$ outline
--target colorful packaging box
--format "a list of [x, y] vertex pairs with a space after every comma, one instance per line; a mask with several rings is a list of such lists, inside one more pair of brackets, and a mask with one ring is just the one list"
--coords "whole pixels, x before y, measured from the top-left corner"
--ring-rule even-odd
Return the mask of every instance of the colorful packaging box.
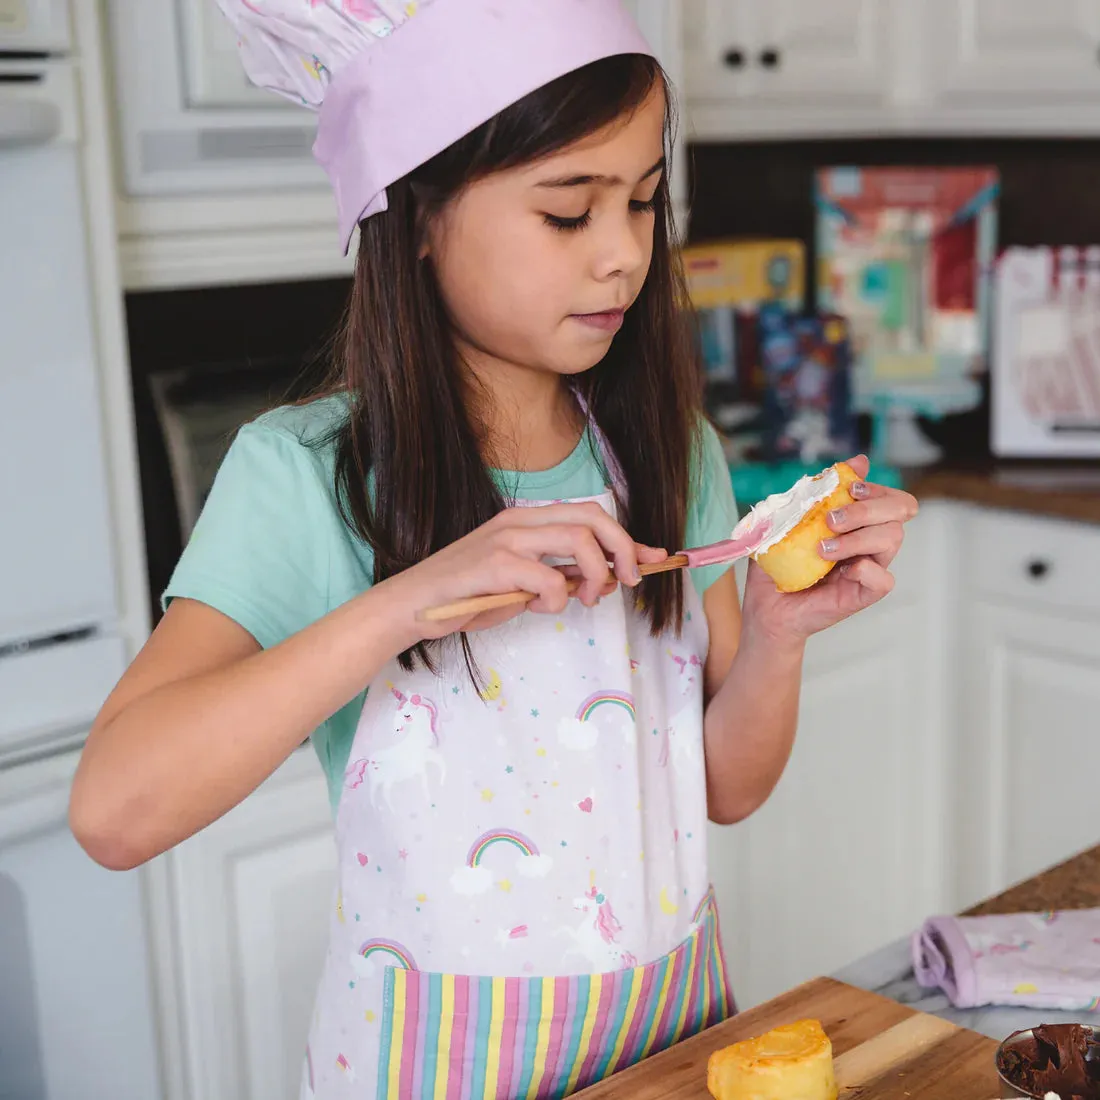
[[764, 400], [764, 457], [769, 461], [793, 460], [818, 466], [851, 456], [858, 450], [856, 426], [851, 407], [851, 352], [848, 326], [844, 318], [835, 314], [797, 315], [775, 304], [761, 307], [758, 319], [759, 356], [765, 379]]
[[722, 241], [686, 247], [682, 254], [690, 298], [697, 315], [697, 334], [708, 382], [722, 384], [731, 399], [747, 402], [759, 401], [763, 379], [755, 367], [755, 319], [758, 308], [765, 303], [780, 303], [795, 311], [803, 308], [806, 288], [805, 249], [799, 240], [754, 240], [750, 241]]
[[816, 300], [820, 308], [843, 314], [850, 322], [854, 357], [868, 380], [927, 379], [973, 371], [973, 360], [983, 360], [988, 350], [990, 279], [996, 244], [998, 174], [993, 168], [880, 168], [834, 167], [819, 171], [816, 182], [818, 271]]
[[854, 409], [872, 414], [872, 453], [877, 460], [904, 466], [925, 465], [942, 457], [942, 449], [926, 437], [917, 418], [937, 419], [975, 409], [983, 397], [978, 377], [987, 370], [991, 321], [991, 275], [996, 246], [998, 175], [993, 168], [880, 168], [834, 167], [819, 171], [816, 182], [817, 228], [817, 306], [847, 317], [852, 340]]
[[991, 444], [994, 454], [1005, 457], [1100, 459], [1100, 245], [1084, 246], [1009, 248], [999, 262], [996, 278], [996, 334], [991, 374]]

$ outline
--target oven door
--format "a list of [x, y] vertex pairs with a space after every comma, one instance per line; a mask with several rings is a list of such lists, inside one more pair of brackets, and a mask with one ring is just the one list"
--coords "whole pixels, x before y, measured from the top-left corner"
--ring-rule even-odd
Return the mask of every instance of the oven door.
[[114, 873], [96, 865], [80, 850], [67, 825], [68, 793], [78, 756], [72, 752], [10, 770], [0, 769], [0, 985], [0, 1096], [8, 1100], [149, 1100], [163, 1096], [141, 871]]
[[0, 283], [0, 655], [16, 644], [109, 625], [117, 618], [118, 600], [112, 562], [108, 499], [79, 156], [74, 71], [65, 61], [0, 60]]
[[0, 51], [12, 53], [53, 53], [66, 51], [70, 45], [70, 32], [66, 0], [3, 0], [0, 4]]

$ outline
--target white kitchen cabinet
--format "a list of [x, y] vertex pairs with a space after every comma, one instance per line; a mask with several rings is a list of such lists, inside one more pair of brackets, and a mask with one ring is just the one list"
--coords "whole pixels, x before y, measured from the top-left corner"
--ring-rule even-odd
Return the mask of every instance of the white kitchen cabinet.
[[811, 107], [816, 96], [838, 102], [881, 99], [888, 85], [887, 36], [889, 7], [880, 0], [689, 0], [684, 6], [686, 48], [693, 61], [688, 70], [687, 92], [694, 99], [733, 97], [743, 102], [789, 102]]
[[959, 840], [965, 860], [961, 890], [969, 903], [993, 894], [1100, 841], [1100, 800], [1097, 796], [1097, 777], [1100, 773], [1100, 621], [1069, 621], [1065, 617], [976, 602], [967, 609], [966, 641], [972, 677], [964, 701], [968, 730]]
[[807, 654], [798, 733], [792, 759], [774, 794], [756, 814], [737, 826], [710, 828], [711, 866], [723, 922], [725, 945], [737, 1003], [746, 1008], [814, 976], [830, 972], [909, 931], [945, 899], [940, 830], [942, 787], [927, 780], [944, 756], [935, 669], [944, 652], [936, 646], [940, 515], [932, 509], [914, 522], [897, 566], [898, 587], [887, 600], [811, 640]]
[[925, 134], [1100, 134], [1100, 6], [1092, 0], [822, 0], [684, 0], [683, 13], [690, 116], [695, 137], [705, 140]]
[[951, 100], [991, 101], [999, 110], [1033, 102], [1055, 104], [1063, 102], [1100, 104], [1100, 5], [1088, 0], [932, 0], [923, 0], [934, 47], [936, 95]]
[[893, 63], [894, 39], [893, 6], [878, 0], [687, 0], [682, 8], [688, 111], [693, 136], [706, 139], [737, 137], [818, 136], [826, 132], [863, 131], [885, 116], [900, 72]]
[[162, 1094], [140, 873], [112, 873], [96, 865], [78, 846], [67, 825], [68, 794], [79, 753], [73, 752], [0, 770], [0, 1096], [30, 1100], [150, 1100]]
[[1095, 567], [1100, 558], [1100, 529], [1080, 524], [975, 510], [964, 521], [964, 560], [968, 571], [961, 607], [965, 677], [958, 686], [959, 725], [955, 783], [958, 903], [966, 906], [1100, 841], [1100, 805], [1095, 778], [1100, 774], [1100, 588], [1095, 581]]
[[311, 746], [297, 751], [265, 784], [221, 819], [162, 858], [151, 869], [154, 924], [158, 937], [158, 982], [168, 1041], [170, 1100], [288, 1100], [297, 1096], [313, 1001], [327, 946], [329, 913], [335, 900], [336, 858], [326, 784]]

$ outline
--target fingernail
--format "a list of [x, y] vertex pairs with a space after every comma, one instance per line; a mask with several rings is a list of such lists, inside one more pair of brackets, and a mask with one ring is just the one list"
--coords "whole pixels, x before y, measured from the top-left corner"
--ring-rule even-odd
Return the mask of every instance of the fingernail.
[[841, 508], [830, 511], [828, 515], [828, 521], [830, 525], [835, 528], [843, 524], [847, 509]]
[[851, 568], [852, 564], [851, 562], [845, 562], [838, 565], [837, 569], [840, 574], [847, 574]]
[[863, 498], [867, 496], [868, 492], [868, 487], [865, 482], [859, 481], [851, 484], [849, 491], [852, 496], [856, 498]]
[[837, 548], [837, 541], [834, 539], [826, 539], [821, 541], [821, 551], [825, 554], [832, 554], [836, 552]]
[[634, 566], [631, 571], [631, 576], [634, 583], [636, 584], [640, 583], [641, 579], [642, 579], [640, 571], [637, 566]]

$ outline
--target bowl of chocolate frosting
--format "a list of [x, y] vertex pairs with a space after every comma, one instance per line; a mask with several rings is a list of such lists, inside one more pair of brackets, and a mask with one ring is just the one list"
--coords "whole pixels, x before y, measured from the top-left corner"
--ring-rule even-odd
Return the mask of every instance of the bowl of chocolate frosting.
[[1060, 1100], [1100, 1100], [1100, 1026], [1086, 1026], [1078, 1024], [1050, 1024], [1016, 1032], [1002, 1042], [996, 1052], [996, 1068], [1000, 1078], [1018, 1095], [1042, 1099], [1054, 1094]]

